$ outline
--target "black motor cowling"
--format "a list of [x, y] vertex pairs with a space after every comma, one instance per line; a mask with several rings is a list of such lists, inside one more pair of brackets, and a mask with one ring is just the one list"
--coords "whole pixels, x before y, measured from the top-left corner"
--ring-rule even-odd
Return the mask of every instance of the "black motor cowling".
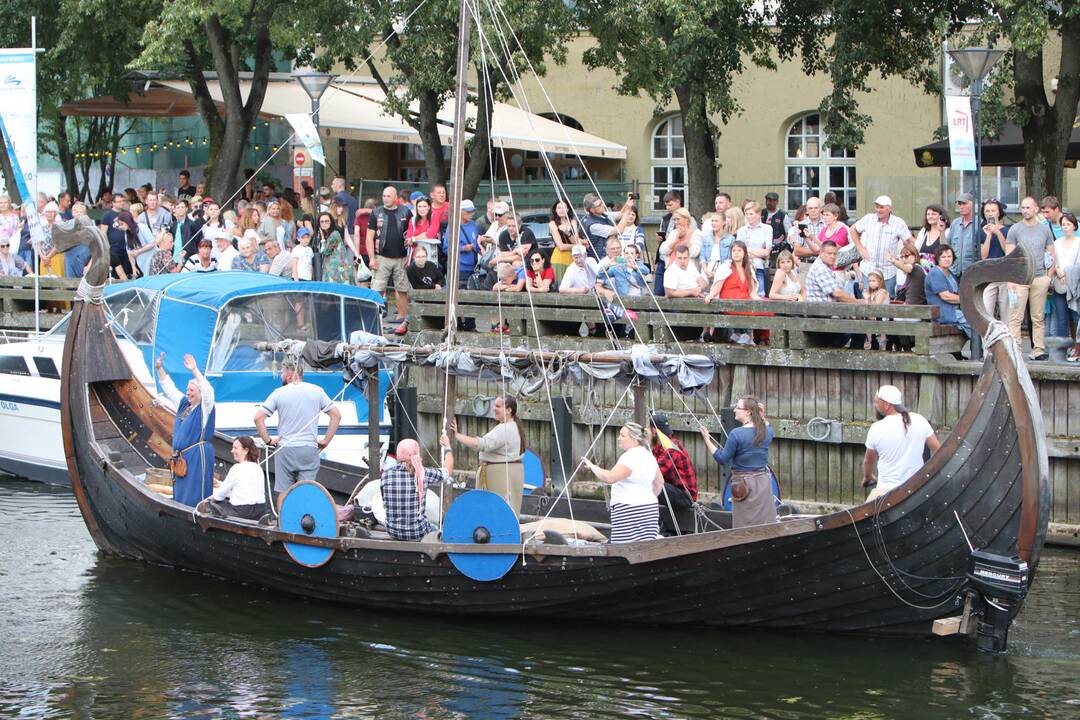
[[1023, 599], [1029, 587], [1029, 575], [1027, 563], [1018, 557], [998, 554], [984, 550], [971, 550], [967, 578], [976, 602], [975, 608], [979, 615], [977, 634], [977, 648], [980, 652], [995, 653], [1005, 652], [1009, 627], [1018, 605]]

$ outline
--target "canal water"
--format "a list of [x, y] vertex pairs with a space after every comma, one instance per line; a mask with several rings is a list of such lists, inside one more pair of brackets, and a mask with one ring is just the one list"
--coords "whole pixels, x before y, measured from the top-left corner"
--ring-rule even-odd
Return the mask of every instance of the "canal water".
[[804, 718], [1080, 718], [1080, 552], [1048, 550], [1040, 567], [1038, 582], [1012, 631], [1009, 653], [1000, 657], [979, 656], [969, 646], [939, 641], [906, 641], [757, 632], [670, 630], [624, 626], [586, 627], [553, 622], [455, 621], [358, 610], [294, 598], [185, 572], [102, 556], [96, 551], [68, 490], [0, 479], [0, 718], [774, 718], [785, 720]]

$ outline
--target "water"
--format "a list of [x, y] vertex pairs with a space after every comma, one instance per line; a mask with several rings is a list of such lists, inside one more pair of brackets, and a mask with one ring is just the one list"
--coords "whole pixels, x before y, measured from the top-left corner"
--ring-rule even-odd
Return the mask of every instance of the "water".
[[1038, 583], [1013, 629], [1009, 653], [996, 659], [978, 655], [968, 646], [939, 641], [904, 641], [765, 633], [567, 626], [546, 622], [464, 622], [357, 610], [278, 595], [260, 589], [97, 554], [68, 490], [9, 480], [0, 483], [0, 718], [325, 718], [845, 718], [943, 718], [1080, 717], [1080, 553], [1050, 550], [1041, 564]]

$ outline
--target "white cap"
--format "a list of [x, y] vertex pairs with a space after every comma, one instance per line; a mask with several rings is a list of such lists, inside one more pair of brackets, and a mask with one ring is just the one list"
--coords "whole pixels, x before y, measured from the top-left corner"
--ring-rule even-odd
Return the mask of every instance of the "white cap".
[[493, 214], [497, 216], [503, 215], [509, 212], [510, 209], [508, 203], [501, 201], [495, 203], [492, 209]]
[[891, 198], [887, 195], [879, 195], [874, 201], [875, 205], [892, 207], [892, 202]]
[[475, 206], [472, 200], [468, 199], [462, 199], [460, 207], [461, 211], [471, 212], [475, 212]]
[[59, 208], [57, 203], [50, 201], [43, 208], [42, 212], [59, 212]]
[[879, 388], [875, 396], [890, 405], [899, 406], [903, 406], [903, 401], [902, 392], [896, 386], [890, 385], [884, 385]]
[[581, 255], [586, 255], [587, 251], [585, 247], [581, 245], [574, 245], [571, 252], [572, 256]]

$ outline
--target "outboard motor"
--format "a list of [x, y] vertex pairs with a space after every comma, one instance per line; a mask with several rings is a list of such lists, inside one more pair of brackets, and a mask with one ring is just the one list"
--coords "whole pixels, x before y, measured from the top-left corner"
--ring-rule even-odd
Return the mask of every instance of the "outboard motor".
[[1004, 652], [1007, 646], [1008, 630], [1017, 605], [1025, 596], [1029, 586], [1028, 564], [1018, 557], [998, 554], [985, 550], [972, 550], [967, 576], [979, 614], [977, 633], [977, 648], [980, 652], [993, 653]]

